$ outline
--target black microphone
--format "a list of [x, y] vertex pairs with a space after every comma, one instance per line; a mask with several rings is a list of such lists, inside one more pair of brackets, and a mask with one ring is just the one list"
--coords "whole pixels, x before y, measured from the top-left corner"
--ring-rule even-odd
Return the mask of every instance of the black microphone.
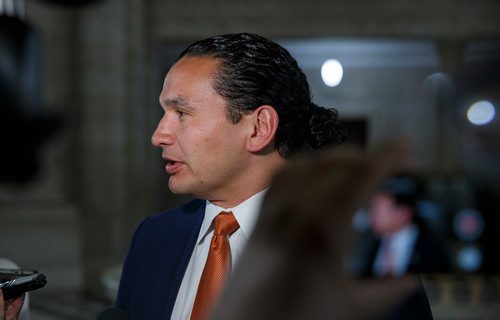
[[127, 317], [126, 313], [122, 310], [118, 308], [112, 307], [111, 307], [104, 310], [97, 316], [97, 320], [125, 320], [128, 318]]

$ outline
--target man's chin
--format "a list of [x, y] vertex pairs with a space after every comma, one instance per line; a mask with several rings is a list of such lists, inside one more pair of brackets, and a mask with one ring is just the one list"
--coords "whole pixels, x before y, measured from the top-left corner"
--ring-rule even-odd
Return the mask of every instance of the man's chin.
[[171, 186], [169, 183], [169, 189], [171, 192], [172, 193], [176, 195], [182, 195], [186, 194], [184, 190], [183, 189], [176, 186]]
[[178, 182], [180, 181], [176, 181], [174, 180], [178, 180], [171, 176], [169, 180], [169, 188], [172, 193], [178, 195], [191, 195], [193, 194], [192, 190], [193, 188], [188, 185], [182, 184]]

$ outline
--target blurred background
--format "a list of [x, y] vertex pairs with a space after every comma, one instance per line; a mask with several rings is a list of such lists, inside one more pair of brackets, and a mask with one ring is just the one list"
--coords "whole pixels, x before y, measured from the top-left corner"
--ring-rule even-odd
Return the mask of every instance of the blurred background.
[[[25, 269], [36, 269], [48, 275], [47, 287], [31, 294], [32, 319], [91, 319], [112, 301], [119, 269], [133, 231], [141, 219], [185, 200], [170, 194], [159, 151], [150, 146], [150, 137], [161, 115], [158, 98], [164, 76], [181, 50], [192, 41], [217, 34], [237, 32], [258, 33], [277, 41], [290, 50], [307, 75], [316, 103], [337, 108], [349, 132], [348, 142], [369, 149], [385, 139], [405, 136], [413, 142], [419, 171], [426, 173], [432, 201], [425, 218], [451, 242], [460, 274], [423, 277], [436, 319], [497, 319], [500, 312], [500, 267], [495, 255], [500, 227], [498, 209], [500, 205], [500, 121], [495, 113], [500, 104], [500, 2], [496, 0], [457, 1], [452, 0], [316, 1], [282, 0], [269, 1], [217, 0], [202, 1], [138, 0], [65, 1], [61, 0], [0, 0], [0, 35], [1, 108], [8, 115], [0, 119], [1, 165], [5, 172], [0, 177], [0, 257], [11, 259]], [[18, 121], [32, 124], [29, 131], [17, 123], [15, 109], [31, 115]], [[5, 145], [17, 151], [7, 153]]]

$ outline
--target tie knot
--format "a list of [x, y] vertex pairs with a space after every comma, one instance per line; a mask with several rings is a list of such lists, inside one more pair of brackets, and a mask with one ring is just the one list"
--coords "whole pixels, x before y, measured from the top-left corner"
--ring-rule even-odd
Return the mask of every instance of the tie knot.
[[220, 213], [215, 217], [215, 234], [218, 235], [228, 236], [235, 232], [239, 227], [239, 225], [237, 221], [232, 212], [226, 212], [224, 211]]

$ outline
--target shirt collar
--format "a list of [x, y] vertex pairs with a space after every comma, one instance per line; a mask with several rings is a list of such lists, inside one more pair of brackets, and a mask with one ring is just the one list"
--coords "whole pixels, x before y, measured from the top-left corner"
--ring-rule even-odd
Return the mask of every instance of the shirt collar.
[[411, 224], [407, 226], [398, 231], [392, 235], [391, 236], [391, 242], [393, 246], [397, 246], [406, 247], [408, 243], [414, 241], [418, 235], [418, 228], [415, 224]]
[[248, 238], [254, 230], [260, 211], [261, 206], [268, 188], [266, 188], [236, 206], [232, 208], [222, 208], [207, 200], [206, 203], [204, 220], [203, 220], [198, 238], [197, 243], [201, 243], [204, 239], [213, 229], [212, 220], [222, 211], [232, 211], [240, 227], [241, 232]]

